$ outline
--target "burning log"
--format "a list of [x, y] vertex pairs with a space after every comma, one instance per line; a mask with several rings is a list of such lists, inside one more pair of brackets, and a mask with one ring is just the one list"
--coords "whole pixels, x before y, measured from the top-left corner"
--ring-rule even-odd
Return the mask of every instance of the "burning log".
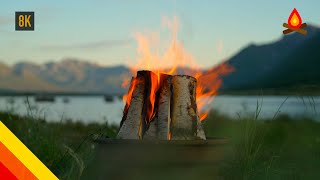
[[[124, 109], [123, 116], [121, 123], [121, 127], [118, 133], [117, 137], [121, 139], [142, 139], [143, 131], [142, 126], [143, 118], [143, 109], [145, 101], [144, 97], [145, 91], [144, 92], [145, 86], [145, 82], [144, 78], [140, 77], [137, 77], [132, 79], [130, 87], [127, 101], [126, 105]], [[130, 97], [129, 95], [131, 95], [131, 98]], [[131, 90], [131, 94], [130, 93]]]
[[[194, 77], [183, 75], [177, 75], [173, 76], [165, 74], [156, 74], [150, 71], [138, 71], [137, 76], [131, 83], [129, 90], [126, 107], [125, 107], [121, 126], [118, 134], [118, 138], [123, 139], [140, 139], [179, 140], [192, 140], [199, 139], [206, 140], [198, 114], [196, 102], [196, 89], [197, 83]], [[130, 100], [130, 92], [133, 92]], [[138, 80], [138, 84], [134, 82]]]
[[160, 79], [162, 80], [162, 85], [160, 89], [159, 97], [158, 112], [158, 139], [163, 140], [167, 140], [171, 138], [169, 136], [170, 132], [171, 115], [170, 110], [171, 94], [171, 82], [172, 76], [168, 75], [162, 75]]
[[175, 116], [172, 116], [171, 130], [171, 135], [173, 140], [184, 140], [201, 139], [205, 139], [200, 120], [199, 120], [196, 102], [196, 79], [190, 76], [183, 75], [183, 76], [178, 75], [172, 78], [172, 89], [173, 93], [172, 98], [173, 99], [172, 106], [172, 114]]
[[160, 74], [160, 83], [159, 85], [160, 87], [158, 91], [157, 112], [156, 116], [155, 116], [154, 120], [152, 120], [149, 127], [146, 132], [144, 136], [145, 139], [152, 139], [167, 140], [169, 139], [170, 127], [170, 120], [171, 122], [170, 114], [170, 110], [171, 90], [171, 78], [172, 76], [164, 74]]
[[150, 123], [143, 137], [143, 139], [149, 140], [158, 139], [158, 135], [157, 137], [158, 131], [158, 119], [155, 117]]

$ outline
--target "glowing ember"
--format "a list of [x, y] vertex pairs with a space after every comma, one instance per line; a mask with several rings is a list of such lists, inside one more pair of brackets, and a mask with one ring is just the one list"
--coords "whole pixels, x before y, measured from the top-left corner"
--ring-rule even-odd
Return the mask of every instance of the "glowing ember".
[[302, 22], [301, 16], [300, 15], [298, 11], [294, 8], [290, 15], [288, 19], [288, 23], [291, 28], [299, 28], [301, 26]]
[[[200, 116], [200, 120], [204, 120], [207, 116], [210, 108], [203, 109], [205, 106], [210, 104], [222, 83], [220, 76], [225, 75], [233, 71], [232, 67], [226, 64], [222, 64], [207, 71], [203, 72], [198, 65], [191, 54], [184, 49], [182, 44], [178, 41], [177, 34], [179, 26], [178, 19], [176, 16], [171, 22], [166, 18], [164, 18], [163, 23], [171, 32], [171, 39], [168, 48], [164, 50], [164, 53], [160, 53], [161, 49], [159, 46], [159, 35], [156, 33], [148, 33], [144, 34], [140, 33], [135, 33], [135, 38], [137, 42], [137, 53], [138, 57], [135, 64], [130, 65], [130, 69], [134, 75], [139, 69], [154, 71], [155, 76], [151, 76], [151, 86], [149, 97], [149, 101], [147, 109], [147, 123], [149, 123], [155, 115], [155, 106], [156, 96], [155, 91], [156, 93], [160, 86], [160, 74], [166, 74], [173, 75], [178, 73], [177, 71], [178, 67], [184, 67], [187, 65], [193, 69], [188, 72], [184, 70], [183, 74], [194, 76], [198, 81], [196, 92], [197, 106]], [[123, 96], [123, 100], [126, 100], [126, 106], [129, 106], [132, 90], [130, 88], [129, 94]], [[130, 83], [127, 79], [122, 85], [126, 86]]]

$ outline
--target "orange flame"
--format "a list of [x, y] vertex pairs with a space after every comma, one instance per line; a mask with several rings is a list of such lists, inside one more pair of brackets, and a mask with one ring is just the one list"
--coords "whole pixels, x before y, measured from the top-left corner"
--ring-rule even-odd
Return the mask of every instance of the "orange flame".
[[[220, 76], [225, 75], [233, 71], [232, 67], [226, 64], [222, 64], [203, 73], [191, 54], [184, 49], [182, 44], [178, 41], [177, 34], [179, 26], [178, 19], [176, 16], [171, 22], [168, 18], [164, 18], [163, 21], [164, 26], [171, 30], [171, 39], [168, 48], [162, 53], [160, 53], [161, 48], [159, 48], [159, 37], [158, 33], [136, 33], [134, 36], [137, 42], [137, 59], [134, 64], [130, 65], [130, 69], [134, 75], [139, 70], [149, 70], [153, 71], [155, 75], [151, 75], [151, 88], [149, 96], [149, 104], [147, 110], [147, 124], [151, 121], [155, 114], [154, 104], [156, 100], [156, 93], [160, 86], [160, 77], [161, 73], [172, 75], [177, 74], [177, 68], [182, 67], [189, 66], [193, 68], [188, 72], [184, 71], [183, 74], [194, 75], [198, 82], [196, 91], [197, 105], [200, 120], [204, 120], [207, 116], [210, 109], [203, 108], [211, 102], [222, 83]], [[123, 95], [123, 100], [126, 100], [126, 104], [130, 103], [130, 92], [134, 90], [129, 89], [128, 95]], [[126, 81], [122, 84], [127, 85], [129, 81]], [[169, 134], [169, 140], [171, 135]]]
[[136, 78], [132, 78], [130, 88], [129, 86], [128, 94], [123, 95], [123, 98], [122, 98], [124, 102], [126, 102], [125, 108], [124, 112], [125, 110], [126, 112], [129, 107], [132, 96], [134, 89], [135, 85], [138, 83], [138, 79]]
[[290, 15], [288, 19], [288, 23], [291, 28], [299, 28], [301, 26], [302, 22], [302, 21], [301, 17], [299, 13], [296, 9], [297, 8], [294, 8]]
[[197, 106], [199, 110], [199, 117], [201, 121], [205, 119], [208, 115], [210, 108], [204, 109], [205, 105], [209, 105], [212, 101], [216, 94], [218, 89], [222, 84], [222, 81], [220, 77], [222, 75], [226, 75], [234, 71], [234, 68], [229, 65], [225, 64], [220, 64], [220, 65], [211, 69], [204, 73], [199, 73], [195, 76], [197, 80], [197, 87], [196, 91], [197, 97]]
[[155, 107], [156, 93], [158, 90], [160, 86], [159, 84], [160, 84], [159, 78], [160, 76], [158, 72], [156, 75], [151, 75], [150, 78], [151, 85], [149, 97], [149, 107], [147, 109], [147, 122], [145, 123], [149, 123], [152, 120], [155, 115]]

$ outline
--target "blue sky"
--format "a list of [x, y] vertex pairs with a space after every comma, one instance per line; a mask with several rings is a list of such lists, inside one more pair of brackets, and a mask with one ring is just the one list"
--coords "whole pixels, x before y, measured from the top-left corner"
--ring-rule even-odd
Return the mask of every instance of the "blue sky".
[[[299, 1], [286, 0], [246, 1], [227, 0], [223, 1], [207, 0], [162, 0], [93, 0], [89, 1], [71, 0], [66, 1], [58, 0], [53, 1], [41, 0], [0, 0], [0, 61], [11, 64], [24, 60], [40, 63], [51, 61], [59, 61], [64, 58], [73, 57], [105, 65], [125, 64], [130, 59], [134, 59], [136, 55], [136, 44], [132, 36], [134, 32], [148, 30], [162, 31], [161, 21], [163, 16], [171, 17], [175, 15], [179, 18], [181, 26], [178, 37], [183, 43], [186, 50], [191, 53], [202, 66], [210, 66], [225, 60], [239, 51], [250, 43], [262, 44], [276, 40], [282, 36], [282, 24], [286, 21], [293, 8], [297, 8], [301, 15], [304, 22], [320, 25], [320, 1], [311, 0]], [[14, 11], [35, 11], [35, 32], [15, 32], [14, 27]], [[218, 47], [223, 47], [220, 51]]]

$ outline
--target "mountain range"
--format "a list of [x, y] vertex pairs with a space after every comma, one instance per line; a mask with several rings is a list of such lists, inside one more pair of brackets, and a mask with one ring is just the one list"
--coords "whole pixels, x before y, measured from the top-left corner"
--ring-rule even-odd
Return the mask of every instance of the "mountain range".
[[10, 67], [4, 64], [0, 64], [0, 87], [3, 93], [5, 91], [10, 91], [35, 92], [33, 91], [42, 92], [60, 92], [66, 93], [70, 92], [85, 93], [121, 93], [125, 90], [120, 86], [126, 77], [130, 76], [130, 72], [128, 68], [124, 66], [105, 67], [90, 63], [73, 59], [65, 59], [59, 62], [51, 62], [40, 65], [28, 62], [21, 62]]
[[[251, 44], [241, 50], [225, 62], [234, 67], [235, 71], [227, 76], [223, 76], [223, 84], [221, 89], [226, 91], [235, 90], [270, 89], [270, 88], [283, 89], [298, 87], [320, 87], [320, 29], [314, 26], [307, 26], [308, 35], [306, 36], [296, 33], [284, 36], [273, 42], [260, 45]], [[28, 62], [22, 62], [9, 66], [0, 62], [0, 92], [14, 91], [17, 92], [68, 92], [91, 93], [122, 93], [127, 91], [120, 86], [124, 79], [132, 76], [128, 67], [120, 66], [107, 67], [74, 59], [65, 59], [59, 62], [49, 62], [41, 65]]]
[[260, 45], [251, 44], [244, 48], [238, 53], [227, 61], [229, 64], [235, 68], [235, 72], [226, 77], [223, 78], [224, 85], [223, 88], [227, 90], [239, 90], [262, 89], [268, 89], [273, 88], [280, 89], [284, 89], [304, 87], [319, 87], [320, 83], [320, 29], [314, 26], [309, 26], [305, 29], [309, 32], [307, 36], [296, 33], [289, 35], [283, 36], [278, 40], [271, 43]]

